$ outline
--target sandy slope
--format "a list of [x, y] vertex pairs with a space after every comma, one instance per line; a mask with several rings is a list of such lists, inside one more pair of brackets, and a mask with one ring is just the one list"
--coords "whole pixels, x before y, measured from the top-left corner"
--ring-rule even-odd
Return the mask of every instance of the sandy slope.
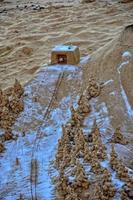
[[[67, 44], [72, 43], [80, 46], [81, 54], [89, 54], [95, 51], [117, 36], [118, 32], [120, 32], [124, 25], [129, 24], [132, 20], [132, 9], [133, 4], [121, 4], [102, 2], [97, 1], [97, 3], [91, 3], [82, 5], [74, 3], [74, 7], [64, 8], [54, 8], [44, 9], [40, 11], [32, 11], [31, 7], [23, 10], [16, 9], [12, 9], [7, 12], [0, 13], [0, 80], [0, 84], [3, 89], [8, 86], [13, 82], [15, 77], [19, 79], [24, 83], [28, 80], [32, 78], [35, 72], [39, 69], [42, 64], [48, 62], [50, 58], [50, 52], [52, 47], [56, 44], [63, 43]], [[5, 7], [8, 9], [12, 8], [16, 3], [14, 0], [13, 3], [8, 3], [2, 4], [1, 11]], [[39, 1], [41, 5], [46, 5], [47, 1]], [[25, 5], [32, 5], [27, 1], [23, 1]], [[22, 3], [19, 0], [17, 4], [23, 7]], [[71, 1], [68, 5], [72, 5]]]
[[[124, 160], [127, 165], [133, 166], [131, 161], [133, 156], [132, 152], [133, 136], [133, 122], [132, 124], [133, 118], [133, 99], [132, 97], [133, 93], [132, 89], [133, 79], [133, 68], [132, 70], [133, 62], [133, 25], [126, 27], [115, 39], [108, 43], [103, 47], [99, 49], [94, 53], [92, 54], [91, 59], [86, 66], [84, 70], [84, 74], [85, 86], [87, 86], [88, 82], [88, 78], [92, 75], [100, 81], [105, 83], [103, 89], [102, 94], [99, 99], [99, 104], [104, 102], [107, 107], [108, 113], [110, 117], [110, 123], [107, 128], [113, 127], [111, 126], [116, 127], [120, 126], [123, 131], [124, 135], [128, 138], [129, 144], [126, 148], [121, 145], [116, 145], [120, 157]], [[127, 152], [131, 152], [128, 155]]]

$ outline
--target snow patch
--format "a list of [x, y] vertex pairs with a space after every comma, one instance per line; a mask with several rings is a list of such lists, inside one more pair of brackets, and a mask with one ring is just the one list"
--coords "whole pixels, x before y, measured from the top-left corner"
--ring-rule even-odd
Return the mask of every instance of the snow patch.
[[115, 91], [108, 93], [113, 96], [115, 96], [116, 92], [115, 94]]
[[105, 161], [101, 161], [100, 164], [103, 168], [108, 168], [109, 166], [109, 161], [107, 160], [103, 160]]
[[82, 65], [87, 64], [88, 60], [89, 62], [90, 56], [84, 56], [86, 57], [82, 57], [80, 61], [81, 66]]
[[132, 56], [131, 52], [127, 51], [126, 51], [124, 52], [123, 52], [122, 56], [123, 60], [126, 60], [131, 58]]
[[122, 55], [123, 62], [122, 60], [122, 62], [117, 69], [119, 75], [119, 79], [121, 91], [121, 94], [125, 103], [125, 104], [127, 111], [128, 115], [131, 117], [133, 117], [133, 110], [129, 102], [126, 94], [124, 89], [122, 85], [121, 78], [121, 69], [127, 65], [127, 63], [128, 65], [130, 61], [129, 60], [132, 56], [132, 55], [129, 51], [125, 51]]
[[112, 175], [111, 178], [114, 185], [116, 189], [120, 190], [125, 184], [124, 182], [117, 178], [117, 176], [116, 172], [112, 172], [111, 175]]
[[102, 85], [105, 86], [113, 82], [113, 80], [111, 79], [107, 81]]

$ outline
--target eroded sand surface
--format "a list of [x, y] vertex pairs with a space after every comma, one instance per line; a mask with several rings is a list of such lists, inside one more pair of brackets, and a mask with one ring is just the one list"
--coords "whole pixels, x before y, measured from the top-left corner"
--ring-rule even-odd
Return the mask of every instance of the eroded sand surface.
[[[107, 155], [110, 150], [110, 144], [107, 143], [111, 138], [116, 128], [120, 126], [123, 134], [129, 144], [125, 145], [117, 143], [114, 145], [117, 153], [132, 174], [133, 165], [132, 161], [133, 155], [133, 129], [132, 84], [133, 43], [132, 30], [124, 37], [121, 37], [125, 26], [132, 23], [133, 15], [133, 3], [123, 4], [115, 3], [118, 1], [99, 1], [87, 4], [80, 4], [71, 2], [66, 4], [71, 7], [62, 7], [62, 1], [55, 3], [52, 7], [49, 3], [41, 1], [37, 4], [48, 8], [39, 10], [33, 10], [30, 4], [36, 4], [26, 1], [17, 3], [21, 7], [16, 9], [16, 1], [12, 3], [2, 4], [0, 16], [0, 85], [3, 89], [13, 84], [15, 78], [18, 78], [24, 85], [25, 92], [24, 99], [24, 110], [20, 115], [12, 129], [14, 134], [20, 135], [16, 141], [10, 141], [5, 143], [6, 151], [0, 155], [0, 194], [1, 200], [13, 200], [19, 198], [21, 195], [26, 199], [50, 200], [55, 199], [54, 185], [51, 178], [57, 175], [51, 166], [51, 162], [55, 157], [58, 141], [62, 134], [61, 125], [66, 123], [71, 116], [70, 109], [71, 106], [77, 107], [77, 103], [79, 96], [88, 85], [88, 80], [91, 75], [103, 86], [100, 96], [90, 102], [91, 106], [91, 111], [84, 121], [83, 131], [88, 134], [91, 132], [92, 125], [95, 120], [100, 131], [103, 141], [107, 148]], [[48, 66], [43, 64], [49, 62], [51, 48], [55, 45], [60, 43], [79, 45], [81, 52], [81, 56], [91, 56], [89, 57], [83, 57], [82, 63], [87, 65], [80, 64], [81, 68], [78, 66]], [[120, 190], [123, 185], [117, 180], [113, 179]], [[106, 159], [102, 164], [108, 168], [109, 163]], [[120, 199], [119, 195], [113, 199]], [[23, 7], [28, 4], [28, 8]], [[1, 11], [6, 7], [6, 11]], [[4, 130], [0, 130], [1, 135]], [[132, 56], [124, 56], [128, 54]]]

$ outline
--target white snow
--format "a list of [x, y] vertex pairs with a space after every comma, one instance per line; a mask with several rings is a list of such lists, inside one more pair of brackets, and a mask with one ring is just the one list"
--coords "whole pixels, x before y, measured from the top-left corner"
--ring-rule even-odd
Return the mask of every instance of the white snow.
[[124, 51], [126, 52], [123, 52], [122, 56], [123, 60], [130, 59], [132, 57], [132, 53], [128, 51]]
[[108, 141], [110, 138], [110, 132], [111, 134], [114, 130], [111, 124], [111, 120], [109, 115], [108, 108], [105, 102], [101, 102], [100, 105], [98, 101], [97, 102], [98, 96], [97, 99], [93, 99], [93, 101], [91, 103], [91, 113], [86, 118], [84, 122], [84, 125], [83, 130], [85, 134], [87, 134], [91, 132], [94, 121], [96, 119], [97, 124], [99, 129], [102, 136], [102, 142], [104, 143], [108, 142]]
[[[47, 66], [43, 65], [45, 66], [43, 70], [44, 71], [48, 72], [49, 71], [55, 71], [56, 72], [57, 71], [62, 72], [60, 71], [74, 72], [78, 72], [76, 73], [80, 72], [80, 67], [77, 66], [64, 64], [62, 65], [54, 64], [56, 65]], [[48, 76], [48, 79], [53, 80], [51, 79], [53, 75], [54, 78], [55, 76], [55, 75], [54, 73], [51, 77], [50, 75], [50, 79]]]
[[87, 164], [89, 163], [85, 164], [84, 162], [84, 167], [86, 174], [90, 174], [89, 173], [91, 169], [91, 165]]
[[[30, 175], [31, 159], [36, 159], [38, 166], [38, 181], [36, 187], [36, 191], [37, 195], [40, 200], [50, 200], [54, 199], [54, 186], [51, 179], [52, 170], [51, 163], [55, 155], [56, 151], [56, 146], [61, 135], [62, 134], [61, 125], [67, 122], [70, 117], [70, 106], [76, 102], [79, 97], [73, 85], [68, 89], [70, 89], [67, 95], [62, 97], [57, 107], [56, 107], [50, 112], [49, 119], [44, 120], [44, 115], [46, 111], [47, 106], [45, 103], [41, 104], [38, 102], [33, 101], [33, 97], [37, 95], [34, 94], [40, 95], [46, 102], [49, 102], [55, 87], [58, 76], [61, 71], [67, 72], [67, 77], [69, 74], [73, 74], [70, 79], [70, 81], [78, 81], [81, 83], [81, 72], [79, 67], [65, 65], [64, 67], [58, 66], [51, 66], [43, 68], [31, 82], [25, 88], [25, 93], [28, 95], [24, 97], [24, 102], [25, 106], [24, 110], [20, 115], [13, 127], [13, 132], [20, 135], [17, 141], [11, 141], [6, 144], [6, 152], [0, 155], [0, 200], [13, 200], [18, 198], [20, 193], [23, 194], [25, 199], [31, 199], [31, 190]], [[33, 196], [35, 191], [35, 186], [33, 183], [32, 187], [33, 191]], [[40, 91], [44, 92], [44, 87], [46, 93], [43, 97]], [[19, 161], [19, 165], [16, 165], [16, 157]], [[21, 136], [23, 131], [26, 133], [24, 137]], [[1, 129], [0, 133], [2, 133]]]
[[75, 177], [73, 176], [69, 176], [69, 180], [70, 182], [74, 182], [75, 181]]
[[119, 75], [119, 79], [121, 91], [121, 94], [123, 98], [127, 111], [128, 115], [131, 117], [133, 117], [133, 110], [129, 102], [126, 94], [124, 89], [122, 85], [121, 78], [121, 69], [130, 63], [130, 59], [132, 56], [131, 52], [127, 51], [125, 51], [122, 55], [122, 62], [117, 69]]
[[115, 96], [116, 92], [114, 91], [113, 91], [109, 93], [110, 95]]
[[124, 66], [130, 63], [128, 62], [130, 61], [123, 61], [117, 69], [117, 70], [120, 75], [121, 71], [121, 70], [123, 67]]
[[58, 45], [54, 47], [52, 51], [56, 52], [65, 51], [74, 51], [77, 47], [78, 46], [68, 45], [70, 46], [66, 45], [61, 45], [63, 44], [59, 45]]
[[126, 106], [127, 112], [130, 117], [133, 117], [133, 109], [132, 109], [127, 97], [127, 96], [124, 89], [123, 88], [122, 84], [121, 86], [121, 94], [124, 100]]
[[113, 82], [113, 80], [111, 79], [107, 81], [102, 85], [105, 86]]
[[101, 161], [100, 164], [103, 168], [108, 168], [109, 166], [109, 161], [107, 160], [103, 160], [105, 161]]
[[116, 172], [112, 172], [111, 175], [112, 175], [111, 179], [112, 177], [112, 183], [114, 184], [115, 188], [119, 190], [120, 189], [122, 188], [122, 185], [123, 187], [125, 183], [119, 179], [118, 180]]
[[87, 64], [88, 60], [89, 62], [90, 56], [85, 56], [81, 58], [80, 63], [82, 65]]

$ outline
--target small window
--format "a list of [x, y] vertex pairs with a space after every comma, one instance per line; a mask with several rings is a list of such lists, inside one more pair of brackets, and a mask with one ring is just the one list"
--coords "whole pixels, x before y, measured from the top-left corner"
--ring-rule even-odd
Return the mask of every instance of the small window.
[[61, 64], [67, 64], [67, 55], [63, 54], [64, 55], [57, 55], [58, 63]]

